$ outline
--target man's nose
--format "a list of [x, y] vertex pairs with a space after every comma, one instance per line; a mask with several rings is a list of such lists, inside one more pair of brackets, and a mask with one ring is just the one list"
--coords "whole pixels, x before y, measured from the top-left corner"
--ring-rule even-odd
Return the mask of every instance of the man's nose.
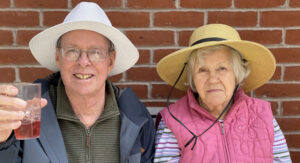
[[88, 57], [87, 51], [81, 51], [81, 53], [78, 59], [78, 63], [83, 67], [84, 67], [91, 64], [91, 63]]

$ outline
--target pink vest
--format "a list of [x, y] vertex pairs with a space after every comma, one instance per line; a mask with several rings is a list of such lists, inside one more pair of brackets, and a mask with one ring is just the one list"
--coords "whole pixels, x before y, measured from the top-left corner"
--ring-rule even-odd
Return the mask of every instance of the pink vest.
[[[262, 100], [249, 97], [240, 88], [236, 93], [233, 104], [230, 110], [227, 114], [223, 122], [223, 130], [220, 122], [218, 122], [204, 134], [198, 138], [197, 142], [193, 150], [191, 150], [194, 142], [190, 143], [190, 145], [186, 147], [183, 146], [193, 137], [185, 128], [172, 118], [166, 107], [160, 113], [167, 127], [173, 132], [177, 139], [181, 152], [180, 162], [185, 163], [255, 163], [273, 163], [273, 146], [274, 136], [273, 115], [269, 103]], [[216, 118], [210, 115], [207, 111], [200, 107], [191, 90], [188, 90], [187, 95], [180, 99], [174, 104], [170, 105], [170, 111], [194, 133], [198, 135], [210, 126]]]

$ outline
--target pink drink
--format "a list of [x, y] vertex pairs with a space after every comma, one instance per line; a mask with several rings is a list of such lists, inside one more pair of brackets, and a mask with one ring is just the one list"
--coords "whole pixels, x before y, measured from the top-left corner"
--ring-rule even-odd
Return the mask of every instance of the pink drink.
[[36, 138], [40, 136], [40, 121], [35, 121], [32, 123], [26, 124], [22, 124], [19, 128], [14, 130], [16, 138], [19, 139], [23, 139], [21, 140], [25, 139]]

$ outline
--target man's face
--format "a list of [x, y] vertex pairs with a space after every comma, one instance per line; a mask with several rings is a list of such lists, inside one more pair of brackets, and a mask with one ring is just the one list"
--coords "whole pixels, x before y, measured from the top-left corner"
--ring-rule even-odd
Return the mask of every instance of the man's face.
[[[115, 52], [108, 53], [109, 45], [109, 41], [102, 35], [98, 33], [92, 31], [84, 30], [76, 30], [65, 33], [63, 36], [62, 35], [60, 49], [57, 49], [56, 56], [56, 64], [60, 71], [63, 82], [65, 86], [67, 92], [72, 93], [76, 93], [76, 95], [94, 95], [100, 92], [104, 92], [105, 88], [105, 81], [112, 70], [114, 64], [115, 58]], [[103, 51], [107, 54], [105, 58], [100, 61], [90, 61], [91, 55], [88, 58], [87, 50], [91, 51], [94, 49], [98, 49]], [[82, 50], [78, 59], [74, 61], [72, 61], [65, 56], [67, 55], [62, 56], [68, 52], [63, 49], [77, 49]]]

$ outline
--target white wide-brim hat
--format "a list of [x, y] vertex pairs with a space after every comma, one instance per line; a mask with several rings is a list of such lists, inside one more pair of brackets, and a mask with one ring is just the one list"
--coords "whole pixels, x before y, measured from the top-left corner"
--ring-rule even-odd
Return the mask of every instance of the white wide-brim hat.
[[124, 72], [135, 64], [139, 58], [139, 54], [137, 49], [127, 37], [121, 32], [117, 29], [112, 26], [110, 21], [105, 13], [96, 3], [88, 2], [80, 2], [75, 8], [71, 10], [62, 23], [49, 28], [41, 32], [35, 36], [30, 40], [29, 45], [31, 51], [33, 55], [40, 64], [50, 70], [55, 71], [53, 72], [59, 71], [55, 61], [57, 39], [65, 33], [75, 30], [88, 30], [96, 32], [101, 34], [109, 39], [114, 45], [116, 53], [115, 63], [110, 76]]
[[[211, 46], [220, 45], [225, 45], [231, 47], [236, 50], [241, 54], [242, 58], [248, 62], [251, 71], [248, 77], [244, 79], [244, 83], [242, 87], [245, 92], [248, 92], [257, 88], [261, 86], [271, 78], [275, 72], [276, 64], [275, 58], [268, 48], [258, 43], [250, 41], [242, 40], [241, 39], [237, 31], [233, 28], [227, 25], [223, 24], [210, 24], [197, 28], [192, 34], [189, 43], [189, 47], [184, 48], [174, 52], [166, 56], [160, 60], [157, 66], [157, 71], [162, 80], [166, 81], [168, 84], [173, 85], [177, 79], [185, 62], [187, 62], [188, 58], [192, 51], [202, 48]], [[186, 68], [176, 86], [174, 87], [184, 91], [188, 89], [187, 80], [187, 71]]]

